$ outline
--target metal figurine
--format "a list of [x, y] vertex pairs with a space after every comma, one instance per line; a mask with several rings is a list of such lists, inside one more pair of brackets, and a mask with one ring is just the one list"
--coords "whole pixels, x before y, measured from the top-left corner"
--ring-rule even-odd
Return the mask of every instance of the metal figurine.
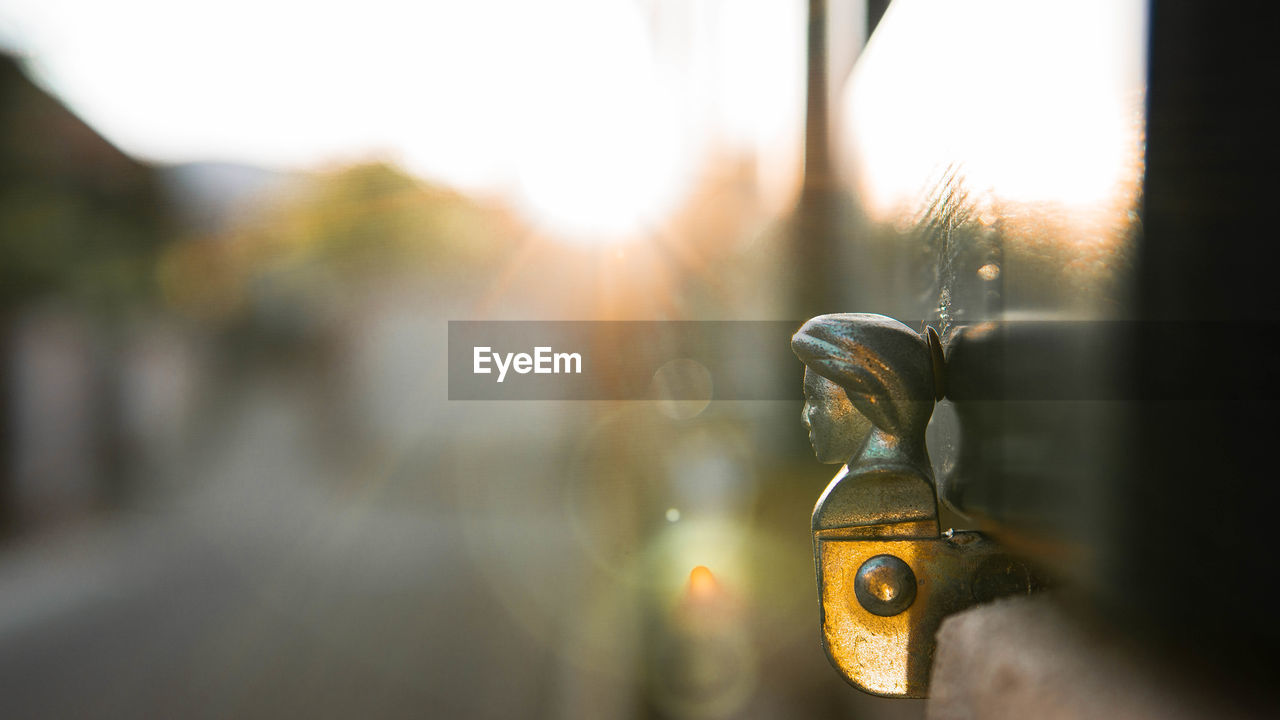
[[833, 314], [811, 318], [792, 338], [792, 349], [806, 365], [804, 422], [820, 462], [846, 462], [818, 500], [811, 520], [825, 649], [834, 666], [854, 685], [876, 695], [920, 698], [926, 695], [937, 628], [946, 615], [1000, 595], [1029, 592], [1034, 584], [1029, 571], [976, 532], [940, 532], [935, 484], [924, 436], [935, 403], [946, 391], [945, 354], [934, 329], [918, 333], [892, 318], [868, 314]]
[[824, 462], [846, 462], [845, 472], [857, 479], [847, 483], [832, 483], [815, 512], [815, 529], [917, 521], [932, 523], [930, 530], [937, 532], [936, 496], [924, 435], [935, 401], [935, 377], [941, 376], [941, 369], [935, 370], [929, 339], [891, 318], [868, 314], [833, 314], [812, 318], [793, 336], [792, 348], [806, 366], [804, 418], [818, 459]]

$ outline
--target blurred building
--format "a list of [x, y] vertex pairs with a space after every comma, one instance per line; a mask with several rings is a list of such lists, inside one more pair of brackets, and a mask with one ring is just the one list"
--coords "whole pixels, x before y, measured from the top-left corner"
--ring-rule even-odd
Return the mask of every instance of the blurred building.
[[7, 532], [48, 519], [81, 513], [124, 494], [121, 390], [114, 372], [113, 338], [99, 321], [114, 322], [134, 311], [151, 294], [153, 258], [165, 238], [166, 210], [154, 169], [125, 155], [27, 77], [18, 58], [0, 55], [0, 256], [0, 409], [0, 522]]

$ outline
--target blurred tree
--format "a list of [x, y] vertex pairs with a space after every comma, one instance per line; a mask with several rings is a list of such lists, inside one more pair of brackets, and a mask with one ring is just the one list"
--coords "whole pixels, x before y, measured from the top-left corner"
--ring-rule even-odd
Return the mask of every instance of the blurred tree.
[[283, 313], [306, 325], [323, 316], [325, 306], [347, 302], [362, 293], [395, 281], [462, 282], [484, 276], [511, 246], [511, 240], [519, 231], [507, 212], [419, 180], [386, 163], [367, 163], [309, 176], [250, 210], [245, 220], [216, 235], [188, 240], [169, 248], [161, 262], [160, 277], [165, 298], [190, 316], [237, 325], [271, 323], [282, 307], [294, 309]]

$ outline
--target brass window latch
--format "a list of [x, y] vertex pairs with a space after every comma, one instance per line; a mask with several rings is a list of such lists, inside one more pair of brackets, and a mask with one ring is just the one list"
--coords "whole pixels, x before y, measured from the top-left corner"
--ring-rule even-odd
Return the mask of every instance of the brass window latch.
[[811, 521], [824, 648], [835, 668], [854, 686], [878, 696], [926, 697], [938, 629], [945, 616], [982, 602], [1008, 595], [1028, 593], [1039, 584], [1029, 567], [977, 531], [940, 531], [938, 496], [924, 435], [935, 404], [946, 394], [946, 364], [942, 344], [933, 327], [920, 334], [890, 317], [868, 314], [830, 314], [812, 318], [792, 337], [792, 349], [805, 365], [803, 418], [819, 461], [845, 464], [817, 501]]

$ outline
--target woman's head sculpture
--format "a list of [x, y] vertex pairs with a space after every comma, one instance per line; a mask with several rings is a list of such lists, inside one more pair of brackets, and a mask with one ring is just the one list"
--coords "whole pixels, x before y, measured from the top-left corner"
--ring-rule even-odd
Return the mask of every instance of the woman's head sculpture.
[[942, 348], [932, 328], [924, 335], [891, 318], [870, 314], [828, 314], [810, 319], [792, 338], [792, 349], [806, 366], [804, 423], [809, 427], [811, 443], [820, 462], [843, 463], [866, 451], [870, 440], [882, 450], [896, 449], [906, 459], [924, 455], [924, 433], [936, 399], [942, 396]]

